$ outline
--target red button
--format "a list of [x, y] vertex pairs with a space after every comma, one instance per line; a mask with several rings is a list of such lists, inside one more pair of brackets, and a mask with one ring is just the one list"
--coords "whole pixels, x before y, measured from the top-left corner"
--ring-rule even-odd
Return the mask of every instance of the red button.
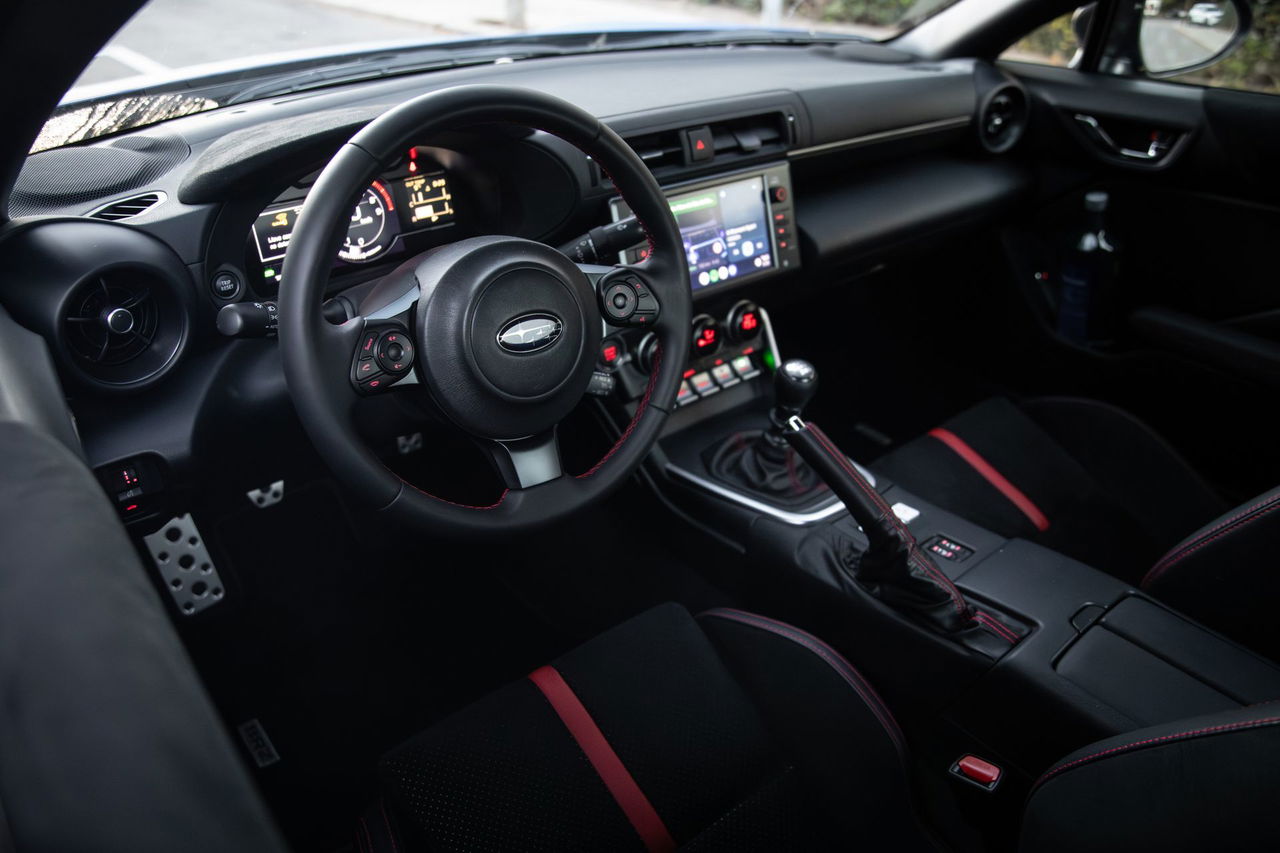
[[972, 755], [966, 755], [957, 762], [957, 770], [968, 778], [983, 785], [988, 786], [998, 781], [1002, 772], [998, 766]]

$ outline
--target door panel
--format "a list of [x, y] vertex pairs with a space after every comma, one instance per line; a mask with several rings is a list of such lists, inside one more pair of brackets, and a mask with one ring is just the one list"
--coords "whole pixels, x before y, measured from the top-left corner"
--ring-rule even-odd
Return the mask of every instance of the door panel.
[[[1280, 456], [1264, 416], [1280, 386], [1280, 290], [1274, 273], [1280, 246], [1280, 97], [1006, 62], [1002, 66], [1028, 86], [1034, 103], [1031, 127], [1021, 153], [1040, 174], [1041, 203], [1035, 216], [1005, 236], [1016, 284], [1035, 314], [1050, 352], [1042, 377], [1074, 391], [1101, 397], [1136, 412], [1166, 435], [1232, 497], [1246, 497], [1280, 482]], [[1084, 232], [1083, 194], [1090, 189], [1108, 190], [1107, 234], [1118, 247], [1119, 263], [1113, 298], [1107, 301], [1106, 338], [1080, 345], [1056, 334], [1057, 275], [1074, 236]], [[1136, 151], [1157, 132], [1169, 143], [1154, 160], [1119, 155], [1076, 117], [1090, 116]]]

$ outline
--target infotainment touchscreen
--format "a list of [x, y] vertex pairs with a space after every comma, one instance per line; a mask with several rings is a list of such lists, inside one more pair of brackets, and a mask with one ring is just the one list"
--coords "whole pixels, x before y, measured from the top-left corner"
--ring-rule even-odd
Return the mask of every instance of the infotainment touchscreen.
[[757, 176], [671, 197], [669, 203], [681, 231], [690, 272], [691, 284], [695, 290], [711, 286], [753, 273], [771, 269], [774, 263], [763, 180]]
[[[777, 191], [778, 179], [771, 176], [775, 170], [733, 178], [692, 190], [676, 190], [668, 195], [668, 203], [682, 234], [692, 288], [695, 292], [763, 273], [773, 273], [795, 261], [780, 265], [777, 238], [774, 233], [773, 218], [776, 213], [783, 234], [785, 215], [771, 208], [769, 190]], [[643, 259], [643, 246], [623, 252], [623, 262], [634, 263]], [[618, 219], [631, 213], [620, 200], [614, 202], [614, 215]]]

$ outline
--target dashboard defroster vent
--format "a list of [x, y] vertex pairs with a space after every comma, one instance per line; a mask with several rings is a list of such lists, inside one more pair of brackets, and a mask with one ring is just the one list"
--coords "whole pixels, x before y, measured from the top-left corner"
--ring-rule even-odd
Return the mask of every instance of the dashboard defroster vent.
[[89, 217], [110, 221], [118, 221], [134, 217], [143, 214], [166, 200], [166, 194], [159, 191], [144, 193], [128, 198], [115, 201], [98, 208], [90, 213]]

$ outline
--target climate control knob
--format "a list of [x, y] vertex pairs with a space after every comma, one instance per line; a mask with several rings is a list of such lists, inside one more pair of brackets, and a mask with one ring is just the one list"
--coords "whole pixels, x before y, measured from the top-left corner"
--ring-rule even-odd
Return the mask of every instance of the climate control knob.
[[708, 315], [700, 315], [693, 320], [692, 346], [691, 351], [694, 358], [706, 356], [713, 354], [721, 348], [723, 331], [718, 321]]
[[761, 311], [754, 303], [743, 301], [734, 306], [727, 319], [727, 330], [732, 342], [741, 343], [756, 338], [761, 332], [763, 327]]

